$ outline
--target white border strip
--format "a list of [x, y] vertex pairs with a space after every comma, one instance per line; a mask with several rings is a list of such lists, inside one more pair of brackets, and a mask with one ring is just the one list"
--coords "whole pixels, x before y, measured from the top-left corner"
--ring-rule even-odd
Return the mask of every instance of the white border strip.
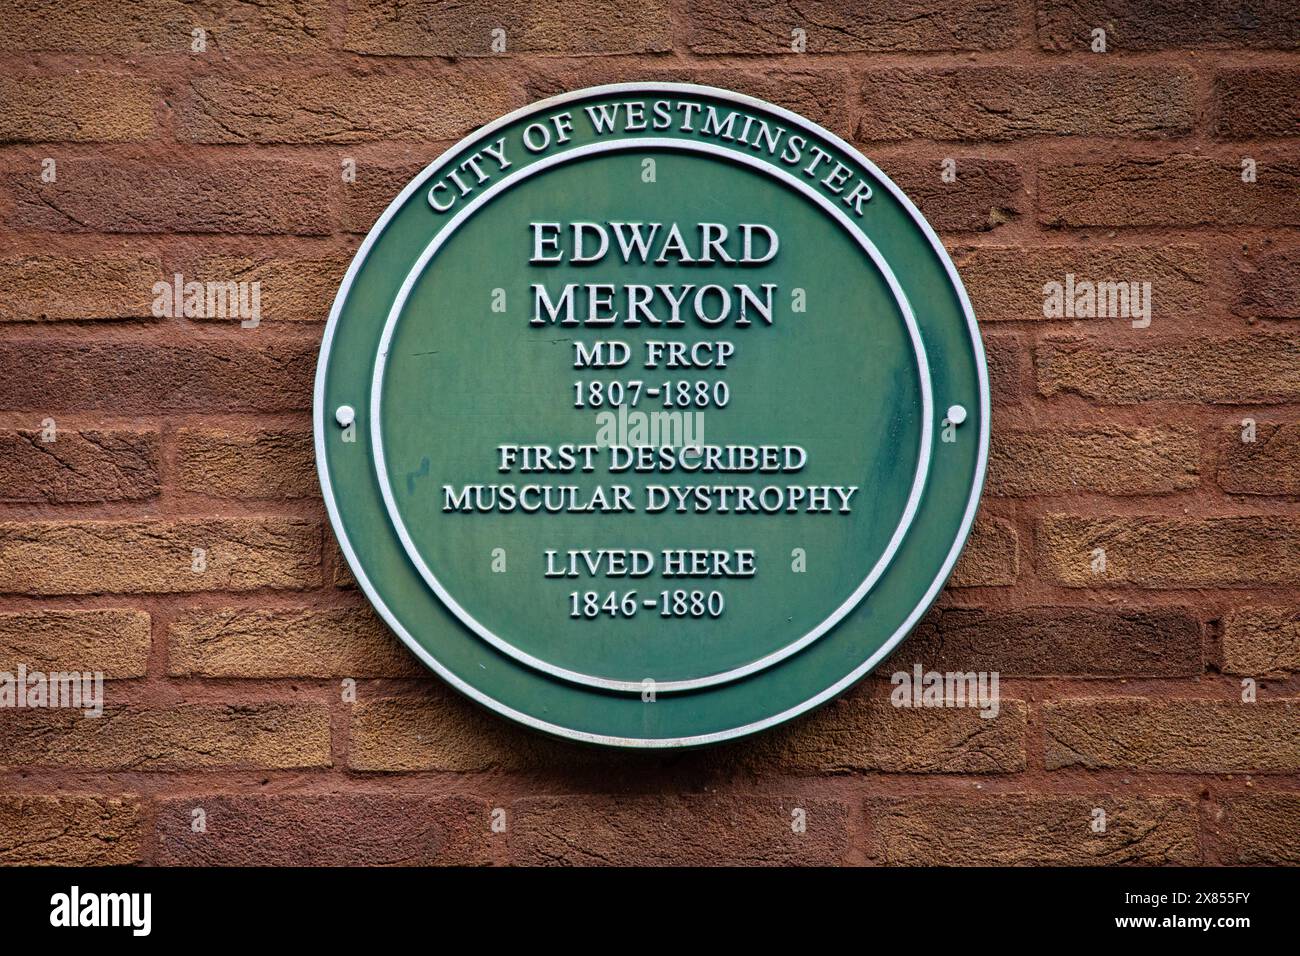
[[955, 566], [973, 524], [987, 470], [991, 408], [986, 357], [970, 300], [951, 260], [931, 226], [902, 191], [871, 162], [841, 138], [793, 112], [749, 96], [703, 85], [675, 83], [624, 83], [585, 88], [533, 103], [488, 124], [461, 142], [476, 141], [517, 120], [553, 106], [603, 95], [661, 92], [708, 96], [762, 111], [823, 138], [852, 157], [880, 182], [911, 216], [926, 237], [945, 268], [962, 304], [975, 355], [980, 395], [980, 446], [972, 489], [958, 534], [943, 565], [913, 612], [875, 653], [842, 679], [806, 701], [757, 722], [707, 734], [667, 738], [631, 738], [596, 734], [554, 724], [521, 712], [487, 696], [441, 665], [409, 634], [378, 595], [357, 558], [341, 521], [325, 462], [325, 376], [334, 333], [350, 288], [363, 262], [386, 225], [414, 192], [459, 154], [459, 143], [413, 179], [386, 209], [366, 237], [350, 265], [334, 301], [323, 337], [315, 382], [313, 417], [317, 465], [327, 512], [342, 551], [360, 587], [389, 626], [427, 666], [463, 694], [510, 719], [546, 733], [590, 743], [637, 748], [668, 748], [705, 745], [744, 736], [782, 723], [829, 700], [864, 676], [897, 646], [929, 607]]

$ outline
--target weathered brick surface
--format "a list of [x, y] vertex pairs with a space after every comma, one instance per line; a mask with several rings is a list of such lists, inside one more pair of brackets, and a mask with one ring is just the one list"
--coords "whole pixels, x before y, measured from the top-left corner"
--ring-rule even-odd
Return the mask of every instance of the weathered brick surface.
[[1291, 226], [1300, 224], [1300, 164], [1293, 155], [1256, 155], [1256, 181], [1243, 183], [1241, 157], [1226, 158], [1178, 154], [1149, 158], [1106, 158], [1043, 164], [1038, 175], [1039, 221], [1048, 226], [1167, 226], [1238, 225]]
[[484, 74], [446, 71], [395, 76], [355, 77], [330, 73], [304, 77], [256, 75], [244, 77], [212, 76], [192, 80], [191, 95], [180, 112], [182, 136], [197, 143], [351, 143], [376, 139], [437, 141], [455, 138], [523, 104], [518, 89]]
[[168, 625], [168, 670], [172, 675], [238, 678], [331, 677], [417, 677], [425, 672], [420, 664], [369, 608], [322, 610], [246, 610], [241, 609], [187, 610]]
[[112, 253], [92, 256], [70, 256], [34, 254], [4, 257], [0, 262], [0, 322], [138, 318], [151, 316], [155, 283], [163, 281], [160, 263], [152, 256]]
[[[351, 257], [344, 249], [335, 255], [254, 257], [215, 254], [196, 257], [183, 274], [185, 281], [250, 283], [248, 297], [251, 304], [251, 283], [257, 283], [260, 321], [276, 322], [281, 321], [324, 322], [327, 317]], [[233, 324], [244, 321], [250, 327], [253, 320], [228, 309], [227, 316], [199, 316]]]
[[121, 4], [56, 0], [18, 0], [6, 8], [6, 15], [0, 23], [0, 52], [38, 51], [130, 55], [143, 54], [195, 55], [193, 29], [202, 28], [206, 33], [207, 55], [275, 53], [290, 54], [316, 52], [326, 47], [327, 3], [323, 0], [240, 0], [185, 3], [174, 0], [136, 0]]
[[[807, 2], [508, 0], [13, 0], [0, 15], [0, 652], [0, 672], [95, 670], [107, 677], [107, 715], [0, 706], [0, 863], [252, 865], [586, 863], [1296, 864], [1300, 496], [1300, 17], [1282, 0]], [[920, 208], [953, 256], [981, 324], [994, 416], [984, 504], [949, 588], [872, 676], [824, 707], [754, 738], [687, 752], [612, 752], [545, 737], [504, 720], [444, 686], [388, 630], [360, 593], [322, 514], [309, 417], [320, 336], [341, 279], [363, 236], [410, 180], [468, 132], [521, 105], [587, 86], [655, 81], [720, 87], [772, 101], [857, 144]], [[999, 710], [892, 707], [890, 676], [912, 670], [1000, 675]], [[1046, 286], [1074, 282], [1150, 283], [1151, 327], [1133, 328], [1133, 315], [1045, 315]], [[174, 280], [257, 289], [258, 313], [163, 310]], [[1243, 678], [1257, 680], [1259, 704], [1239, 703]], [[1089, 53], [1095, 28], [1106, 30], [1107, 53]], [[207, 833], [190, 828], [194, 806], [207, 810]], [[939, 364], [950, 343], [926, 334]]]
[[493, 30], [505, 30], [505, 53], [572, 54], [576, 55], [663, 52], [672, 48], [672, 33], [666, 5], [658, 0], [615, 6], [584, 0], [543, 0], [522, 4], [493, 0], [470, 4], [445, 5], [434, 0], [418, 0], [412, 3], [394, 3], [389, 0], [360, 0], [349, 7], [345, 48], [362, 53], [407, 56], [441, 56], [470, 57], [499, 55], [492, 49]]
[[1250, 138], [1272, 136], [1294, 136], [1300, 127], [1300, 104], [1295, 95], [1300, 86], [1300, 70], [1293, 68], [1231, 68], [1217, 71], [1214, 81], [1214, 110], [1213, 125], [1216, 135], [1227, 138]]
[[434, 148], [429, 155], [397, 161], [358, 160], [354, 181], [343, 186], [343, 228], [352, 233], [367, 233], [383, 212], [410, 182], [442, 152]]
[[933, 610], [882, 667], [882, 673], [909, 669], [918, 662], [928, 671], [998, 671], [1004, 677], [1080, 676], [1087, 677], [1190, 676], [1202, 673], [1202, 627], [1195, 611], [1189, 608], [1154, 608], [1120, 609], [1079, 606], [1044, 606], [1010, 610], [997, 610], [969, 607], [945, 607]]
[[[848, 808], [840, 802], [792, 797], [761, 799], [742, 797], [619, 797], [592, 798], [534, 797], [515, 801], [511, 807], [510, 852], [512, 861], [523, 865], [647, 865], [658, 866], [831, 865], [839, 863], [848, 843]], [[792, 824], [801, 812], [806, 829], [799, 833]]]
[[0, 379], [0, 409], [31, 410], [46, 414], [60, 410], [99, 409], [118, 414], [155, 414], [161, 410], [226, 411], [278, 411], [310, 408], [316, 351], [309, 345], [270, 343], [231, 344], [227, 341], [170, 346], [128, 342], [38, 341], [0, 342], [0, 366], [9, 372]]
[[993, 495], [1021, 497], [1041, 495], [1056, 496], [1087, 493], [1121, 496], [1170, 493], [1195, 487], [1198, 481], [1199, 440], [1196, 430], [1190, 427], [1159, 427], [1155, 428], [1106, 426], [1100, 427], [1064, 427], [1035, 430], [1004, 428], [993, 437], [986, 488]]
[[187, 491], [217, 497], [257, 499], [264, 498], [297, 498], [319, 494], [311, 431], [305, 428], [236, 430], [217, 428], [186, 428], [178, 431], [175, 438], [179, 485]]
[[106, 679], [143, 677], [146, 672], [151, 644], [151, 617], [145, 610], [97, 609], [18, 611], [0, 613], [0, 672], [14, 674], [21, 664], [30, 671], [53, 672], [101, 672]]
[[[995, 716], [985, 717], [977, 707], [899, 707], [883, 696], [869, 697], [862, 691], [829, 705], [789, 726], [742, 745], [727, 760], [762, 774], [774, 771], [810, 775], [873, 771], [897, 773], [959, 773], [974, 774], [1018, 772], [1026, 767], [1025, 739], [1027, 712], [1024, 701], [1002, 697]], [[910, 672], [914, 658], [906, 651], [892, 656], [892, 667]]]
[[1111, 0], [1036, 0], [1039, 44], [1047, 50], [1090, 50], [1094, 28], [1106, 29], [1108, 51], [1153, 50], [1175, 47], [1202, 48], [1230, 47], [1293, 49], [1300, 47], [1300, 27], [1287, 4], [1264, 0], [1192, 0], [1175, 4], [1157, 3], [1116, 3]]
[[1272, 606], [1233, 608], [1224, 616], [1222, 640], [1223, 669], [1226, 673], [1256, 677], [1281, 676], [1300, 671], [1300, 609]]
[[837, 133], [847, 134], [848, 71], [839, 69], [810, 70], [798, 67], [768, 66], [760, 70], [746, 70], [709, 68], [691, 69], [657, 67], [652, 69], [620, 67], [601, 61], [594, 64], [584, 60], [576, 70], [547, 66], [545, 72], [532, 73], [525, 78], [525, 91], [530, 101], [562, 94], [571, 90], [617, 82], [661, 82], [688, 83], [722, 88], [760, 98], [795, 112]]
[[[247, 795], [203, 794], [166, 800], [157, 809], [156, 862], [166, 865], [203, 866], [359, 866], [481, 865], [492, 862], [490, 811], [486, 804], [464, 798], [440, 798], [366, 792], [350, 794], [310, 795]], [[192, 821], [195, 809], [204, 811], [205, 832], [193, 832]]]
[[1300, 865], [1300, 793], [1253, 793], [1232, 796], [1210, 811], [1209, 826], [1219, 847], [1220, 861], [1232, 865]]
[[1300, 248], [1291, 247], [1265, 252], [1240, 265], [1239, 270], [1242, 287], [1239, 308], [1251, 315], [1273, 319], [1300, 318]]
[[976, 520], [966, 544], [949, 581], [950, 587], [999, 586], [1010, 585], [1015, 582], [1019, 570], [1018, 537], [1014, 527], [1004, 519], [981, 517]]
[[1018, 335], [994, 332], [982, 333], [983, 343], [990, 381], [991, 403], [996, 406], [1014, 405], [1021, 400], [1025, 391], [1021, 366], [1025, 362], [1027, 349]]
[[298, 589], [320, 585], [321, 528], [317, 522], [294, 518], [204, 518], [200, 519], [23, 521], [0, 521], [0, 592], [39, 594], [149, 593], [258, 590], [263, 588]]
[[160, 436], [156, 430], [132, 429], [60, 429], [56, 421], [52, 431], [0, 429], [0, 501], [83, 502], [143, 500], [158, 497], [160, 486]]
[[329, 573], [330, 583], [333, 587], [343, 589], [355, 589], [358, 585], [338, 544], [331, 537], [328, 547], [330, 574]]
[[0, 866], [120, 866], [139, 862], [144, 835], [139, 803], [135, 798], [63, 794], [56, 796], [16, 794], [2, 794], [0, 798]]
[[1287, 332], [1251, 331], [1228, 337], [1159, 336], [1117, 345], [1088, 336], [1046, 336], [1034, 352], [1039, 394], [1047, 397], [1073, 393], [1099, 405], [1124, 405], [1158, 401], [1229, 404], [1288, 402], [1300, 399], [1300, 336]]
[[69, 158], [58, 161], [56, 182], [41, 182], [38, 166], [5, 176], [5, 191], [12, 207], [8, 220], [12, 227], [60, 232], [289, 234], [324, 235], [330, 231], [331, 193], [339, 173], [333, 168], [316, 163], [282, 159], [208, 159], [181, 163], [124, 159]]
[[1194, 111], [1194, 78], [1190, 70], [1159, 67], [967, 67], [952, 69], [895, 69], [870, 71], [863, 77], [860, 89], [862, 113], [856, 136], [864, 141], [914, 138], [996, 141], [1039, 135], [1085, 135], [1130, 137], [1182, 135], [1191, 130]]
[[95, 71], [60, 75], [39, 75], [0, 76], [0, 142], [99, 142], [141, 140], [149, 137], [154, 131], [153, 107], [157, 96], [150, 82], [126, 75]]
[[[1036, 533], [1038, 544], [1037, 562], [1041, 575], [1068, 587], [1099, 587], [1127, 585], [1150, 588], [1189, 587], [1251, 587], [1300, 584], [1300, 517], [1273, 514], [1177, 518], [1150, 516], [1098, 518], [1052, 513], [1039, 520]], [[1104, 551], [1104, 568], [1099, 561], [1097, 550]]]
[[1300, 423], [1265, 423], [1255, 422], [1252, 441], [1243, 440], [1251, 434], [1247, 425], [1234, 425], [1222, 429], [1219, 448], [1218, 482], [1223, 491], [1234, 494], [1281, 495], [1300, 494]]
[[1043, 707], [1044, 759], [1048, 770], [1069, 767], [1097, 768], [1116, 767], [1161, 772], [1221, 773], [1294, 773], [1300, 769], [1300, 711], [1295, 700], [1243, 702], [1198, 699], [1157, 701], [1140, 698], [1084, 698], [1048, 702]]
[[0, 768], [82, 768], [92, 770], [166, 771], [217, 768], [253, 768], [262, 769], [327, 767], [331, 763], [328, 713], [323, 705], [302, 703], [234, 704], [183, 704], [149, 709], [106, 705], [101, 717], [85, 717], [79, 710], [11, 710], [0, 713]]
[[792, 30], [803, 29], [808, 53], [841, 53], [863, 51], [917, 51], [1002, 49], [1013, 44], [1019, 36], [1018, 14], [1010, 5], [980, 3], [976, 0], [937, 0], [931, 3], [910, 0], [885, 6], [866, 7], [844, 0], [819, 0], [806, 6], [785, 0], [764, 0], [741, 7], [718, 0], [689, 0], [686, 7], [690, 28], [687, 43], [694, 52], [708, 54], [789, 53], [792, 49]]
[[576, 744], [549, 739], [514, 726], [440, 687], [437, 692], [417, 697], [393, 697], [359, 701], [351, 708], [349, 766], [355, 771], [386, 772], [435, 771], [465, 773], [496, 771], [534, 771], [546, 768], [600, 766], [613, 757]]
[[956, 181], [945, 183], [940, 174], [941, 157], [880, 158], [880, 167], [912, 200], [935, 228], [942, 231], [986, 232], [1019, 218], [1025, 210], [1024, 180], [1021, 168], [1011, 161], [958, 155], [954, 157], [956, 164]]
[[[1141, 866], [1187, 865], [1199, 862], [1196, 810], [1191, 800], [1176, 797], [1135, 799], [1102, 793], [1093, 796], [1018, 794], [974, 799], [919, 797], [870, 799], [866, 809], [878, 847], [879, 862], [891, 865], [1050, 866], [1128, 865]], [[1106, 812], [1106, 832], [1093, 832], [1094, 810]]]
[[[1054, 282], [1064, 287], [1071, 273], [1077, 282], [1151, 282], [1151, 320], [1183, 319], [1203, 308], [1210, 294], [1208, 256], [1200, 246], [1189, 244], [1166, 245], [1080, 246], [988, 246], [959, 248], [952, 255], [980, 322], [1051, 320], [1045, 313], [1046, 285]], [[1113, 321], [1105, 318], [1096, 320], [1101, 324]]]

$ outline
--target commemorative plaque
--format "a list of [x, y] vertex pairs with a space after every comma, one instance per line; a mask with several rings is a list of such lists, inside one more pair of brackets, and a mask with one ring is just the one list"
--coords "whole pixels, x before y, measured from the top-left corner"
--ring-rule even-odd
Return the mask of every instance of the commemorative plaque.
[[337, 296], [325, 332], [315, 385], [315, 444], [324, 497], [343, 554], [369, 600], [411, 651], [458, 690], [507, 717], [550, 734], [627, 748], [693, 746], [743, 736], [785, 721], [830, 699], [864, 675], [904, 638], [944, 585], [973, 523], [990, 437], [988, 384], [980, 337], [966, 294], [941, 243], [913, 205], [879, 170], [841, 139], [797, 115], [749, 97], [689, 84], [630, 84], [588, 89], [540, 102], [483, 127], [422, 172], [390, 205], [360, 247]]

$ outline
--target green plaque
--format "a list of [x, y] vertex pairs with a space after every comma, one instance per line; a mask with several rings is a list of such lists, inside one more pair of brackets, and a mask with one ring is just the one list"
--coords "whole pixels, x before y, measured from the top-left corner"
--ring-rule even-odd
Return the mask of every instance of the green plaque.
[[971, 305], [940, 241], [910, 201], [858, 151], [814, 123], [762, 101], [709, 87], [653, 83], [596, 87], [540, 102], [496, 121], [455, 146], [408, 185], [372, 228], [342, 283], [323, 338], [315, 389], [315, 442], [324, 498], [343, 553], [365, 594], [401, 639], [453, 687], [505, 716], [547, 733], [630, 748], [694, 746], [755, 733], [824, 703], [868, 672], [905, 637], [948, 578], [973, 523], [990, 439], [987, 370]]

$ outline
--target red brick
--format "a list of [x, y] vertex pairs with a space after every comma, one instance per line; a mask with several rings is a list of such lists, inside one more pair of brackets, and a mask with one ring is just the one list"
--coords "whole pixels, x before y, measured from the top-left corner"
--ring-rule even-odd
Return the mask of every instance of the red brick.
[[291, 234], [322, 235], [332, 232], [331, 194], [338, 172], [327, 166], [280, 159], [251, 159], [243, 157], [195, 160], [183, 163], [133, 159], [75, 158], [58, 160], [56, 183], [42, 183], [38, 163], [6, 177], [13, 206], [9, 221], [12, 227], [66, 232]]
[[983, 343], [990, 381], [991, 401], [994, 406], [1014, 405], [1022, 400], [1025, 390], [1023, 383], [1024, 376], [1021, 369], [1022, 357], [1028, 354], [1028, 349], [1017, 334], [999, 333], [982, 333]]
[[932, 610], [878, 671], [882, 676], [920, 663], [926, 671], [998, 672], [1004, 677], [1167, 677], [1199, 675], [1203, 672], [1201, 623], [1193, 610], [1177, 607], [1122, 608], [1061, 606], [1039, 606], [1006, 610], [971, 607], [943, 607]]
[[[982, 797], [914, 796], [872, 799], [867, 802], [868, 819], [878, 847], [879, 862], [889, 865], [1050, 866], [1126, 865], [1147, 866], [1199, 864], [1197, 815], [1192, 801], [1181, 798], [1117, 798], [1107, 793], [1090, 796], [1027, 794], [1000, 795]], [[1102, 834], [1094, 831], [1094, 809], [1105, 811], [1106, 829]]]
[[1300, 671], [1300, 609], [1270, 606], [1233, 608], [1223, 617], [1222, 650], [1222, 669], [1225, 673], [1258, 677], [1286, 676]]
[[[325, 322], [351, 258], [346, 249], [332, 255], [240, 256], [213, 254], [201, 256], [189, 262], [183, 272], [183, 281], [250, 283], [257, 283], [261, 321]], [[249, 318], [238, 314], [218, 318], [236, 324]]]
[[541, 0], [521, 5], [502, 0], [490, 0], [462, 5], [426, 0], [395, 4], [388, 0], [357, 0], [349, 6], [344, 48], [366, 54], [459, 57], [491, 56], [492, 30], [503, 29], [506, 34], [506, 53], [573, 54], [603, 54], [665, 52], [672, 48], [672, 27], [667, 7], [659, 0], [623, 5], [600, 4], [591, 0]]
[[1074, 274], [1077, 281], [1128, 281], [1151, 282], [1152, 319], [1183, 318], [1205, 307], [1209, 296], [1208, 256], [1199, 245], [1168, 244], [1157, 246], [982, 246], [957, 249], [952, 256], [981, 323], [996, 321], [1044, 321], [1045, 285], [1051, 281], [1064, 285], [1068, 274]]
[[1018, 537], [1013, 526], [1003, 519], [982, 517], [976, 520], [961, 556], [948, 582], [949, 587], [1000, 586], [1014, 584], [1019, 570], [1018, 553]]
[[[1028, 5], [906, 0], [886, 10], [834, 0], [727, 7], [713, 0], [609, 10], [587, 0], [449, 5], [433, 0], [134, 0], [126, 5], [20, 0], [0, 18], [0, 139], [13, 155], [1, 176], [0, 337], [0, 454], [0, 668], [100, 670], [110, 679], [107, 716], [0, 708], [0, 762], [18, 793], [0, 795], [0, 863], [223, 865], [566, 863], [1244, 864], [1297, 862], [1295, 675], [1300, 673], [1299, 469], [1300, 298], [1300, 141], [1293, 56], [1250, 51], [1300, 48], [1293, 10], [1273, 0], [1195, 0], [1180, 9], [1088, 0], [1042, 2], [1036, 34]], [[812, 714], [752, 739], [686, 753], [612, 753], [534, 734], [453, 693], [422, 666], [366, 606], [319, 516], [308, 419], [319, 332], [357, 237], [447, 143], [522, 102], [597, 83], [657, 80], [721, 86], [772, 101], [865, 144], [949, 241], [982, 323], [996, 414], [987, 503], [947, 595], [863, 686]], [[1155, 327], [1043, 316], [1044, 283], [1081, 279], [1151, 282]], [[992, 721], [973, 708], [897, 709], [888, 704], [891, 672], [999, 671], [1008, 698]], [[258, 282], [264, 330], [247, 332], [228, 319], [154, 317], [154, 285], [178, 272], [188, 281]], [[1108, 28], [1113, 55], [1085, 52], [1093, 24]], [[339, 705], [338, 680], [364, 680], [360, 703]], [[1262, 704], [1238, 704], [1238, 678], [1257, 678]], [[504, 63], [489, 60], [490, 30], [508, 31]], [[35, 443], [44, 418], [57, 420], [58, 443]], [[792, 29], [807, 29], [808, 56], [789, 53]], [[193, 26], [208, 30], [208, 53], [188, 51]], [[1243, 156], [1259, 161], [1257, 184], [1240, 183]], [[497, 804], [509, 810], [506, 834], [486, 826]], [[44, 156], [58, 158], [58, 181], [39, 182]], [[1260, 420], [1254, 444], [1240, 442], [1241, 419]], [[1092, 547], [1107, 548], [1107, 573], [1092, 574]], [[207, 833], [189, 828], [197, 801], [207, 810]], [[789, 829], [793, 809], [808, 810], [808, 833]], [[192, 573], [193, 547], [207, 548], [208, 571]], [[1129, 57], [1125, 51], [1171, 47], [1188, 53]], [[1107, 810], [1108, 831], [1092, 833], [1092, 808]], [[958, 180], [944, 184], [939, 163], [952, 156]]]
[[1300, 248], [1284, 248], [1263, 253], [1252, 259], [1238, 271], [1241, 284], [1239, 308], [1247, 313], [1261, 318], [1276, 319], [1300, 318]]
[[849, 133], [847, 104], [848, 72], [842, 69], [807, 69], [767, 64], [760, 70], [706, 68], [702, 69], [625, 67], [612, 66], [604, 61], [584, 61], [580, 65], [564, 68], [558, 66], [544, 72], [530, 70], [524, 81], [529, 101], [542, 99], [585, 87], [618, 82], [663, 82], [688, 83], [721, 88], [756, 97], [790, 110], [837, 133]]
[[191, 80], [191, 94], [180, 110], [179, 119], [182, 138], [199, 143], [245, 143], [342, 144], [378, 139], [437, 141], [455, 138], [524, 104], [521, 89], [497, 75], [445, 70], [407, 75], [349, 76], [334, 72], [306, 76], [216, 75]]
[[1300, 25], [1288, 3], [1277, 0], [1184, 0], [1178, 3], [1117, 3], [1112, 0], [1038, 0], [1037, 33], [1041, 47], [1048, 50], [1090, 50], [1093, 28], [1105, 28], [1108, 52], [1186, 47], [1196, 49], [1230, 47], [1294, 49], [1300, 46]]
[[1214, 111], [1212, 121], [1215, 135], [1227, 138], [1251, 138], [1273, 136], [1295, 136], [1300, 127], [1300, 70], [1292, 68], [1251, 68], [1222, 69], [1216, 72], [1214, 80]]
[[1015, 163], [1006, 160], [956, 156], [956, 181], [947, 184], [941, 177], [941, 158], [895, 157], [878, 157], [878, 164], [918, 207], [929, 223], [940, 232], [986, 232], [1019, 218], [1026, 209], [1022, 172]]
[[1076, 426], [1037, 429], [994, 429], [986, 487], [988, 494], [1015, 497], [1093, 493], [1121, 496], [1159, 494], [1195, 488], [1198, 480], [1199, 440], [1195, 428], [1186, 427]]
[[[321, 584], [320, 558], [321, 530], [317, 523], [299, 518], [206, 518], [85, 521], [0, 521], [0, 592], [30, 594], [157, 593], [221, 590], [242, 591], [269, 588], [310, 588]], [[204, 549], [206, 566], [202, 572], [193, 571], [194, 549]]]
[[992, 141], [1044, 135], [1155, 137], [1183, 135], [1192, 131], [1195, 85], [1191, 70], [1166, 67], [965, 67], [938, 69], [891, 69], [867, 72], [860, 87], [862, 112], [856, 133], [860, 140], [906, 140], [914, 138]]
[[159, 493], [160, 436], [155, 429], [87, 429], [79, 431], [55, 425], [54, 441], [45, 442], [42, 430], [0, 430], [0, 501], [43, 502], [55, 503], [144, 500], [157, 497]]
[[0, 142], [101, 142], [149, 139], [155, 132], [153, 111], [156, 94], [150, 81], [128, 75], [97, 71], [85, 71], [71, 74], [35, 74], [0, 77]]
[[[1272, 514], [1242, 516], [1173, 518], [1157, 516], [1089, 517], [1050, 513], [1039, 520], [1037, 532], [1039, 573], [1066, 587], [1103, 587], [1123, 584], [1151, 588], [1248, 587], [1300, 584], [1300, 517]], [[1105, 570], [1093, 571], [1093, 554], [1097, 548], [1105, 551]]]
[[0, 613], [0, 670], [13, 675], [22, 664], [30, 671], [101, 672], [106, 679], [143, 677], [146, 673], [151, 644], [151, 617], [145, 610], [114, 609], [92, 609], [20, 611]]
[[604, 767], [627, 760], [605, 751], [545, 737], [492, 715], [485, 709], [439, 686], [422, 696], [384, 698], [360, 701], [351, 708], [349, 767], [355, 771], [374, 772], [440, 771], [458, 773], [539, 771], [547, 768]]
[[427, 673], [415, 656], [397, 639], [368, 607], [312, 610], [250, 610], [224, 608], [184, 611], [168, 626], [169, 650], [168, 672], [173, 675], [227, 678], [342, 677], [421, 677]]
[[1249, 703], [1202, 699], [1150, 700], [1139, 698], [1086, 698], [1047, 702], [1043, 708], [1044, 758], [1048, 770], [1068, 767], [1099, 768], [1129, 768], [1146, 772], [1231, 773], [1295, 773], [1300, 770], [1300, 729], [1295, 700]]
[[91, 256], [25, 255], [0, 259], [0, 322], [43, 320], [81, 320], [149, 317], [154, 299], [153, 285], [162, 279], [160, 262], [153, 256], [108, 253]]
[[140, 862], [143, 822], [139, 803], [135, 798], [63, 794], [56, 796], [17, 794], [0, 794], [0, 866], [121, 866]]
[[1227, 337], [1202, 335], [1160, 336], [1132, 335], [1131, 344], [1118, 345], [1095, 339], [1076, 336], [1045, 336], [1034, 357], [1040, 395], [1074, 394], [1101, 405], [1124, 405], [1161, 401], [1221, 404], [1274, 403], [1300, 400], [1300, 336], [1289, 332], [1254, 331]]
[[887, 5], [866, 6], [846, 0], [816, 0], [808, 4], [797, 4], [789, 0], [759, 0], [740, 8], [723, 0], [687, 0], [686, 11], [690, 26], [688, 45], [694, 53], [731, 54], [791, 53], [794, 29], [806, 30], [806, 52], [815, 53], [1004, 49], [1013, 45], [1020, 36], [1019, 13], [1012, 5], [983, 3], [978, 0], [905, 0]]
[[241, 430], [218, 428], [184, 428], [176, 433], [177, 482], [185, 490], [209, 496], [247, 499], [316, 497], [320, 492], [315, 466], [312, 432], [304, 428]]
[[1300, 865], [1300, 793], [1255, 793], [1232, 795], [1211, 810], [1209, 823], [1219, 862], [1231, 865]]
[[367, 233], [379, 217], [409, 183], [437, 157], [438, 149], [425, 156], [401, 160], [377, 161], [360, 159], [356, 161], [355, 181], [344, 185], [343, 229], [355, 233]]
[[[1026, 769], [1025, 738], [1028, 711], [1023, 700], [1000, 698], [996, 717], [983, 717], [978, 707], [922, 708], [893, 706], [887, 691], [871, 684], [784, 728], [753, 738], [718, 756], [721, 764], [740, 766], [761, 777], [776, 773], [815, 775], [856, 772], [993, 774], [1018, 772]], [[904, 651], [894, 657], [894, 666], [911, 674], [912, 658]]]
[[1039, 221], [1048, 226], [1271, 226], [1300, 224], [1300, 163], [1292, 156], [1252, 156], [1256, 161], [1256, 182], [1242, 182], [1241, 156], [1224, 159], [1182, 154], [1157, 158], [1119, 158], [1045, 164], [1038, 173]]
[[329, 714], [322, 704], [183, 704], [154, 708], [106, 706], [101, 717], [85, 717], [79, 710], [12, 710], [0, 713], [0, 763], [8, 768], [78, 768], [120, 771], [165, 771], [224, 768], [235, 769], [277, 769], [327, 767], [331, 764]]
[[200, 345], [167, 346], [138, 343], [102, 343], [79, 341], [12, 341], [0, 343], [0, 367], [9, 370], [0, 380], [0, 408], [48, 413], [64, 410], [101, 409], [117, 414], [155, 414], [162, 410], [191, 410], [204, 412], [296, 410], [310, 408], [316, 353], [314, 346], [293, 344], [255, 344], [251, 338], [247, 346], [213, 342]]
[[840, 802], [818, 799], [717, 796], [619, 796], [536, 797], [514, 801], [510, 813], [509, 845], [512, 862], [525, 865], [716, 866], [789, 865], [835, 865], [848, 849], [848, 808]]
[[[16, 0], [8, 5], [0, 25], [0, 51], [68, 52], [101, 55], [169, 54], [211, 58], [223, 54], [278, 53], [285, 54], [315, 52], [328, 48], [326, 22], [328, 7], [326, 0], [202, 0], [192, 3], [173, 0], [132, 0], [128, 3], [68, 2], [64, 0]], [[193, 29], [203, 28], [207, 36], [207, 53], [191, 53]]]
[[[489, 808], [480, 802], [461, 797], [428, 797], [381, 793], [244, 795], [206, 794], [163, 800], [158, 807], [155, 862], [164, 865], [203, 866], [370, 866], [481, 865], [492, 862]], [[205, 832], [194, 832], [194, 810], [202, 809]]]
[[330, 556], [329, 564], [330, 570], [329, 576], [330, 582], [335, 588], [346, 589], [355, 589], [358, 585], [349, 568], [346, 559], [333, 536], [329, 534], [328, 539], [327, 550]]
[[1220, 434], [1218, 483], [1223, 490], [1231, 494], [1286, 495], [1300, 494], [1300, 423], [1255, 423], [1253, 441], [1244, 441], [1245, 427], [1239, 424], [1225, 427]]

